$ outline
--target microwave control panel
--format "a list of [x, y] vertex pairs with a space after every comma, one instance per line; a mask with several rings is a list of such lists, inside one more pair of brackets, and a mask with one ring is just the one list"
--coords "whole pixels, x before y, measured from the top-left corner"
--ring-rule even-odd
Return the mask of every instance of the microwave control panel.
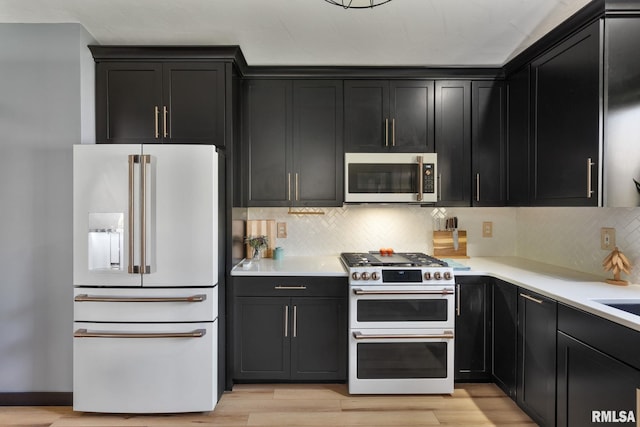
[[424, 193], [435, 193], [435, 167], [434, 163], [424, 163], [423, 166], [423, 189]]

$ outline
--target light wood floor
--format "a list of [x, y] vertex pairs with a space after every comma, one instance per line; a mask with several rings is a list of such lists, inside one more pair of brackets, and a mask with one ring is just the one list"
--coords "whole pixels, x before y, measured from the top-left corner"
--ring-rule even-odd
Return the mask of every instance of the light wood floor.
[[532, 426], [536, 425], [494, 384], [458, 384], [453, 395], [433, 395], [355, 396], [349, 395], [345, 384], [281, 384], [277, 385], [236, 385], [232, 392], [225, 393], [213, 412], [175, 415], [110, 415], [73, 412], [70, 407], [0, 407], [0, 426], [43, 427], [104, 427], [108, 426], [129, 427], [159, 427], [174, 426], [178, 427], [239, 426], [320, 426], [324, 427], [345, 426], [426, 426], [435, 425], [458, 426]]

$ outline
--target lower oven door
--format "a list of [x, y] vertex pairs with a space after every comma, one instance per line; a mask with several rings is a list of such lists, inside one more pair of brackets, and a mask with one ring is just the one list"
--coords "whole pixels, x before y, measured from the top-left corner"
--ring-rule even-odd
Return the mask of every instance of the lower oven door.
[[454, 337], [454, 330], [434, 329], [352, 329], [350, 334], [349, 353], [349, 392], [353, 394], [420, 394], [453, 393]]
[[350, 304], [349, 314], [350, 318], [350, 327], [357, 329], [364, 328], [425, 329], [440, 328], [453, 329], [455, 325], [455, 288], [451, 286], [408, 286], [367, 286], [351, 287], [349, 296]]

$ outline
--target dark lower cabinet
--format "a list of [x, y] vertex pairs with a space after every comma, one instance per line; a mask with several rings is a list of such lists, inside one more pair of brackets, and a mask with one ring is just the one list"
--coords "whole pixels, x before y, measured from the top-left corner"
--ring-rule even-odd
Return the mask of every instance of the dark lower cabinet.
[[537, 423], [542, 426], [554, 426], [556, 417], [556, 356], [557, 302], [528, 290], [520, 288], [518, 300], [518, 370], [516, 384], [516, 400], [519, 406]]
[[604, 423], [613, 423], [625, 425], [636, 425], [638, 414], [637, 400], [640, 394], [640, 332], [636, 331], [583, 311], [559, 304], [558, 308], [557, 393], [557, 426], [562, 427], [579, 427]]
[[454, 379], [458, 381], [489, 381], [491, 377], [491, 354], [490, 350], [491, 336], [491, 285], [489, 280], [483, 277], [465, 276], [456, 277], [456, 291], [455, 359], [454, 374]]
[[347, 282], [345, 278], [235, 277], [234, 282], [234, 380], [240, 382], [257, 381], [346, 381], [347, 351]]
[[508, 396], [515, 400], [516, 396], [517, 333], [517, 321], [518, 287], [498, 279], [493, 279], [491, 313], [492, 336], [491, 355], [491, 372], [493, 380]]

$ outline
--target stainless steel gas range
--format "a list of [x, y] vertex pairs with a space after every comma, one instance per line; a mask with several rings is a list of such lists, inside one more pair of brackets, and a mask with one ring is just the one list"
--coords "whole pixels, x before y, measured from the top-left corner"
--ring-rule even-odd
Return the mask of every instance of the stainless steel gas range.
[[454, 386], [453, 378], [455, 309], [455, 282], [452, 268], [442, 261], [422, 253], [396, 253], [386, 252], [342, 253], [340, 258], [349, 271], [349, 392], [353, 394], [411, 394], [452, 393]]

